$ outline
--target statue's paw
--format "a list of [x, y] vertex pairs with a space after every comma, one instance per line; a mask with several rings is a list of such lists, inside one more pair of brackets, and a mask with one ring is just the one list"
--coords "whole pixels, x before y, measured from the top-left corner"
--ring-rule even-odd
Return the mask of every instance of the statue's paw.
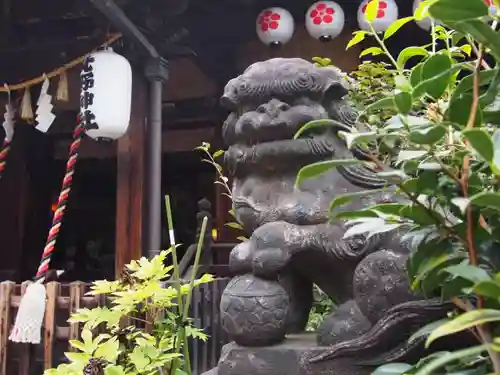
[[270, 249], [260, 250], [254, 254], [252, 264], [252, 271], [254, 275], [267, 279], [272, 279], [276, 278], [281, 271], [286, 267], [290, 260], [290, 255], [288, 251], [276, 248], [268, 248]]
[[361, 312], [355, 301], [351, 300], [339, 305], [334, 312], [324, 318], [323, 322], [319, 326], [317, 330], [317, 340], [319, 345], [324, 346], [329, 346], [337, 344], [344, 341], [350, 340], [366, 332], [371, 328], [371, 324]]
[[232, 273], [235, 274], [240, 275], [248, 273], [252, 273], [254, 249], [254, 245], [253, 241], [249, 240], [250, 241], [245, 241], [235, 246], [231, 252], [229, 258], [229, 266]]
[[235, 146], [231, 146], [225, 153], [224, 158], [224, 163], [226, 167], [231, 175], [234, 175], [239, 164], [243, 161], [244, 157], [244, 152], [239, 147]]

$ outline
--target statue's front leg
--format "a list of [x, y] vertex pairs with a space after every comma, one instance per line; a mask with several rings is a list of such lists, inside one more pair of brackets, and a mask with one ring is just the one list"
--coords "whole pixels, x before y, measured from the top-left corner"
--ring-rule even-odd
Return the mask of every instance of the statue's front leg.
[[283, 340], [286, 333], [297, 333], [303, 331], [307, 323], [312, 303], [312, 281], [298, 274], [291, 265], [292, 251], [297, 249], [297, 244], [285, 241], [291, 236], [286, 232], [288, 224], [284, 226], [276, 223], [270, 223], [262, 226], [256, 230], [250, 239], [236, 246], [231, 253], [229, 262], [231, 271], [238, 276], [233, 279], [224, 292], [221, 303], [222, 319], [224, 328], [237, 343], [247, 346], [259, 346], [272, 344]]

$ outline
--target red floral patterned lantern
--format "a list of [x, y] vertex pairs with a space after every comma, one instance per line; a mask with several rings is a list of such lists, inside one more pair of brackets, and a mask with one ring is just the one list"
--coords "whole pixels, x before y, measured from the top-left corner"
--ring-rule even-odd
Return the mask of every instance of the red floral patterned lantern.
[[345, 17], [342, 8], [335, 1], [319, 1], [311, 6], [306, 13], [305, 25], [308, 32], [313, 38], [323, 41], [329, 41], [338, 36], [343, 30], [345, 22]]
[[[377, 33], [385, 31], [390, 25], [398, 19], [398, 8], [396, 2], [393, 0], [379, 0], [379, 3], [376, 17], [372, 24], [373, 28]], [[370, 2], [374, 0], [363, 0], [358, 10], [358, 22], [361, 29], [364, 30], [369, 31], [370, 27], [366, 19], [365, 15], [369, 1]]]
[[257, 34], [260, 40], [266, 45], [277, 46], [287, 43], [292, 37], [294, 30], [294, 21], [292, 15], [285, 9], [277, 7], [264, 9], [258, 16], [256, 26]]
[[493, 0], [484, 0], [484, 1], [489, 8], [489, 12], [491, 16], [496, 16], [498, 12], [498, 9]]

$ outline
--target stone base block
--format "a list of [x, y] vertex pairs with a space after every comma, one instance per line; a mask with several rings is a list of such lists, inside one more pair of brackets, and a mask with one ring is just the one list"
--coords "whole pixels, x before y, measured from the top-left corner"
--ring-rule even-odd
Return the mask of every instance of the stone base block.
[[356, 366], [351, 360], [343, 358], [309, 365], [308, 360], [326, 351], [328, 347], [317, 346], [315, 335], [311, 334], [301, 334], [299, 335], [289, 335], [285, 341], [277, 345], [264, 347], [242, 347], [233, 342], [224, 346], [218, 366], [202, 375], [368, 375], [374, 370], [371, 368]]

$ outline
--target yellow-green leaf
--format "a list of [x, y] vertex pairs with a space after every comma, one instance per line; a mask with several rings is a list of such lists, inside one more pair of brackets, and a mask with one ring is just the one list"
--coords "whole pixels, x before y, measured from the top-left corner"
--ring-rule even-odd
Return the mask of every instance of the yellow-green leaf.
[[415, 18], [412, 16], [408, 17], [401, 18], [392, 23], [386, 30], [384, 34], [384, 40], [389, 38], [393, 35], [403, 26], [407, 23], [413, 20]]
[[456, 318], [442, 325], [433, 331], [429, 336], [426, 342], [427, 347], [433, 342], [439, 338], [463, 331], [474, 327], [480, 325], [491, 322], [500, 321], [500, 310], [490, 309], [482, 309], [478, 310], [474, 310], [461, 314]]
[[415, 20], [420, 21], [427, 17], [429, 17], [429, 10], [428, 12], [429, 6], [430, 6], [435, 2], [438, 0], [426, 0], [421, 2], [415, 10], [414, 12], [414, 16]]
[[403, 68], [407, 61], [413, 57], [416, 56], [427, 56], [430, 54], [429, 53], [425, 48], [412, 46], [413, 47], [408, 47], [402, 50], [398, 56], [397, 61], [398, 65], [402, 68]]
[[365, 13], [365, 17], [368, 23], [371, 23], [376, 19], [379, 8], [379, 0], [372, 0], [368, 2]]
[[353, 36], [346, 46], [346, 50], [359, 43], [365, 39], [367, 33], [364, 31], [357, 31], [353, 33]]
[[372, 54], [370, 55], [376, 56], [384, 53], [384, 51], [379, 47], [369, 47], [361, 52], [359, 56], [360, 57], [366, 56]]

